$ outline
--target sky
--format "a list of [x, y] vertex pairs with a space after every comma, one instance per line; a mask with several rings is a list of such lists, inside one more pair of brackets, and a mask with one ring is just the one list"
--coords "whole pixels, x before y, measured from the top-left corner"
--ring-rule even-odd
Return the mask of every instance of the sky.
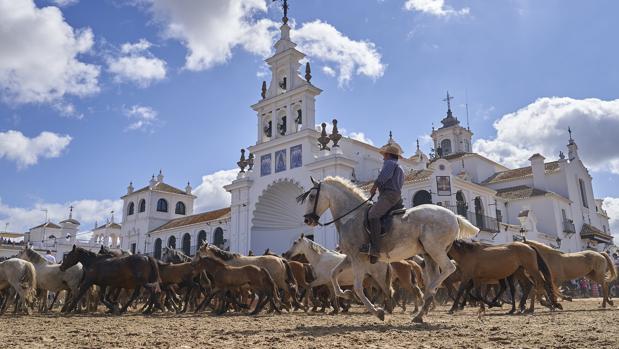
[[[85, 231], [109, 218], [111, 210], [121, 211], [121, 198], [131, 180], [136, 188], [146, 186], [151, 176], [162, 170], [167, 183], [183, 188], [189, 180], [198, 196], [197, 211], [225, 207], [228, 197], [221, 187], [234, 178], [240, 148], [256, 144], [256, 117], [249, 106], [260, 100], [260, 84], [269, 78], [265, 58], [272, 54], [282, 16], [280, 4], [265, 0], [126, 0], [0, 0], [0, 230], [23, 231], [45, 220], [46, 211], [52, 221], [66, 217], [70, 204]], [[335, 118], [350, 136], [379, 146], [385, 142], [390, 129], [407, 154], [413, 154], [417, 138], [426, 152], [430, 151], [429, 133], [447, 111], [443, 100], [447, 90], [453, 97], [453, 112], [465, 124], [468, 103], [470, 129], [474, 132], [474, 150], [511, 167], [526, 166], [528, 157], [537, 151], [553, 161], [566, 146], [570, 126], [584, 162], [590, 168], [596, 197], [603, 198], [612, 220], [611, 231], [619, 232], [619, 96], [619, 65], [614, 13], [619, 13], [618, 1], [532, 0], [477, 1], [473, 0], [289, 0], [292, 37], [312, 65], [312, 83], [324, 91], [316, 100], [317, 123]]]

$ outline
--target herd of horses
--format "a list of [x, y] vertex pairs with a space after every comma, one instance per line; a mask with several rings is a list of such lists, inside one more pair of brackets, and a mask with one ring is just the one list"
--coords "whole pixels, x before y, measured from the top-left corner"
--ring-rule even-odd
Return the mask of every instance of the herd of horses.
[[[563, 309], [559, 299], [570, 300], [559, 287], [563, 282], [584, 277], [601, 285], [603, 294], [602, 307], [614, 304], [609, 295], [609, 286], [617, 277], [617, 271], [609, 254], [592, 251], [565, 253], [538, 242], [528, 241], [496, 245], [471, 241], [479, 230], [464, 218], [438, 205], [419, 205], [393, 216], [389, 232], [382, 237], [379, 262], [371, 264], [367, 255], [359, 252], [359, 247], [369, 241], [365, 232], [365, 213], [372, 202], [357, 186], [340, 177], [327, 177], [321, 183], [312, 179], [313, 187], [296, 199], [307, 205], [303, 221], [310, 226], [335, 224], [339, 237], [339, 251], [330, 250], [302, 235], [280, 256], [267, 251], [261, 256], [233, 254], [205, 242], [193, 258], [171, 248], [164, 248], [162, 259], [120, 251], [111, 251], [102, 246], [99, 254], [74, 246], [59, 265], [51, 263], [27, 246], [15, 257], [0, 263], [0, 312], [4, 312], [10, 304], [14, 304], [14, 312], [31, 312], [37, 302], [40, 312], [52, 310], [60, 294], [64, 295], [61, 312], [97, 312], [102, 304], [112, 314], [123, 314], [132, 306], [148, 314], [156, 311], [199, 312], [210, 308], [216, 315], [231, 311], [258, 314], [268, 306], [267, 312], [325, 310], [330, 307], [332, 314], [347, 311], [353, 303], [362, 303], [369, 312], [381, 319], [398, 305], [404, 309], [411, 300], [415, 306], [413, 322], [423, 322], [423, 318], [440, 298], [453, 301], [450, 313], [462, 309], [466, 303], [479, 305], [481, 315], [485, 308], [510, 303], [513, 315], [519, 297], [519, 312], [533, 312], [536, 301], [552, 310]], [[320, 223], [320, 217], [328, 209], [335, 218], [327, 223]], [[51, 304], [47, 305], [50, 292], [54, 295]], [[503, 294], [509, 287], [509, 298]]]
[[[246, 256], [225, 251], [206, 243], [200, 247], [196, 256], [190, 257], [173, 248], [164, 248], [161, 261], [148, 256], [132, 255], [125, 251], [111, 251], [104, 247], [97, 254], [76, 246], [66, 255], [61, 264], [52, 264], [27, 245], [16, 257], [0, 262], [0, 312], [4, 313], [10, 304], [14, 304], [14, 312], [30, 312], [37, 307], [41, 313], [53, 311], [55, 303], [63, 303], [59, 310], [64, 313], [101, 311], [100, 304], [112, 314], [122, 314], [132, 307], [148, 314], [157, 311], [182, 313], [189, 310], [197, 312], [210, 308], [216, 314], [234, 311], [258, 314], [268, 306], [268, 312], [295, 311], [324, 311], [329, 308], [332, 314], [347, 311], [356, 299], [337, 296], [332, 279], [334, 275], [346, 294], [351, 294], [354, 283], [352, 268], [337, 268], [348, 257], [340, 252], [328, 249], [302, 235], [293, 242], [289, 250], [279, 256], [267, 250], [263, 256]], [[602, 285], [603, 296], [602, 307], [613, 304], [608, 292], [608, 286], [618, 275], [608, 254], [591, 251], [564, 253], [535, 241], [517, 242], [501, 245], [492, 245], [456, 239], [447, 253], [458, 268], [442, 283], [439, 302], [452, 301], [451, 313], [460, 310], [466, 302], [479, 305], [480, 309], [511, 303], [510, 315], [516, 312], [516, 297], [520, 297], [519, 312], [533, 312], [537, 295], [540, 303], [552, 309], [561, 308], [558, 297], [564, 298], [558, 286], [568, 280], [585, 277]], [[396, 262], [381, 262], [371, 265], [363, 284], [365, 294], [374, 302], [382, 303], [389, 313], [398, 305], [404, 312], [411, 301], [417, 313], [423, 301], [425, 261], [420, 256]], [[509, 287], [510, 298], [502, 294]], [[529, 310], [525, 305], [530, 298]]]

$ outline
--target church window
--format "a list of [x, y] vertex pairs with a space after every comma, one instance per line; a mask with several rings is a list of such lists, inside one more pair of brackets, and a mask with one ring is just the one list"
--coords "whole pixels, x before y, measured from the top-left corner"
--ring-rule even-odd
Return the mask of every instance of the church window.
[[582, 203], [584, 207], [588, 208], [587, 193], [586, 194], [585, 184], [583, 180], [581, 179], [579, 179], [579, 186], [581, 195]]
[[184, 215], [186, 214], [186, 207], [184, 203], [179, 201], [180, 202], [177, 202], [175, 209], [175, 214]]
[[168, 204], [166, 200], [164, 199], [159, 199], [157, 203], [157, 211], [160, 212], [168, 212]]
[[161, 238], [157, 238], [155, 241], [154, 252], [154, 258], [159, 259], [161, 259], [162, 247], [162, 242]]
[[202, 246], [207, 240], [207, 236], [206, 231], [202, 230], [200, 230], [198, 234], [198, 247]]
[[173, 248], [175, 249], [176, 247], [176, 237], [174, 236], [170, 236], [168, 240], [168, 247]]
[[452, 153], [452, 148], [451, 141], [448, 139], [444, 139], [441, 143], [442, 156], [444, 156], [448, 155]]
[[189, 256], [191, 255], [191, 237], [189, 233], [185, 233], [182, 240], [182, 249], [183, 253]]
[[217, 227], [214, 232], [213, 243], [216, 246], [223, 249], [225, 241], [224, 238], [223, 230], [221, 227]]
[[135, 214], [134, 213], [134, 206], [135, 206], [133, 202], [130, 202], [128, 206], [127, 212], [127, 216]]
[[470, 152], [470, 145], [468, 140], [464, 140], [464, 147], [465, 147], [464, 151], [466, 152]]
[[138, 213], [139, 212], [145, 212], [145, 208], [146, 208], [145, 206], [146, 204], [144, 199], [141, 199], [139, 203]]

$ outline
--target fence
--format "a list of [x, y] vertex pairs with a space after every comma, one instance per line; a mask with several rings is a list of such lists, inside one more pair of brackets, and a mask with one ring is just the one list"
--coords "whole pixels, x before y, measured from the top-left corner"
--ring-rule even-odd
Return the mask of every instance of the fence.
[[500, 221], [497, 218], [484, 215], [469, 211], [463, 212], [461, 208], [460, 211], [457, 206], [443, 206], [456, 214], [464, 216], [468, 220], [474, 225], [481, 230], [492, 233], [497, 233], [500, 231], [499, 226]]

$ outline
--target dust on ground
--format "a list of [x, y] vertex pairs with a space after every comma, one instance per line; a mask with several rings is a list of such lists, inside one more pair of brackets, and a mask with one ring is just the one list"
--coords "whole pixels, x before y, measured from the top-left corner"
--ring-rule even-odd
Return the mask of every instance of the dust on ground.
[[361, 306], [354, 306], [348, 314], [332, 315], [300, 312], [278, 315], [264, 314], [254, 317], [232, 313], [222, 316], [214, 316], [209, 313], [176, 315], [159, 313], [151, 316], [129, 314], [119, 317], [105, 314], [64, 316], [59, 314], [20, 316], [0, 316], [0, 343], [3, 348], [79, 348], [260, 348], [316, 348], [325, 349], [350, 347], [367, 348], [565, 348], [619, 348], [619, 310], [613, 307], [605, 310], [599, 308], [600, 298], [562, 302], [565, 310], [554, 312], [539, 307], [534, 315], [504, 315], [507, 306], [488, 310], [480, 322], [476, 308], [469, 308], [454, 315], [447, 314], [448, 306], [439, 306], [427, 316], [425, 324], [412, 324], [410, 310], [403, 314], [400, 308], [382, 322], [366, 313]]

